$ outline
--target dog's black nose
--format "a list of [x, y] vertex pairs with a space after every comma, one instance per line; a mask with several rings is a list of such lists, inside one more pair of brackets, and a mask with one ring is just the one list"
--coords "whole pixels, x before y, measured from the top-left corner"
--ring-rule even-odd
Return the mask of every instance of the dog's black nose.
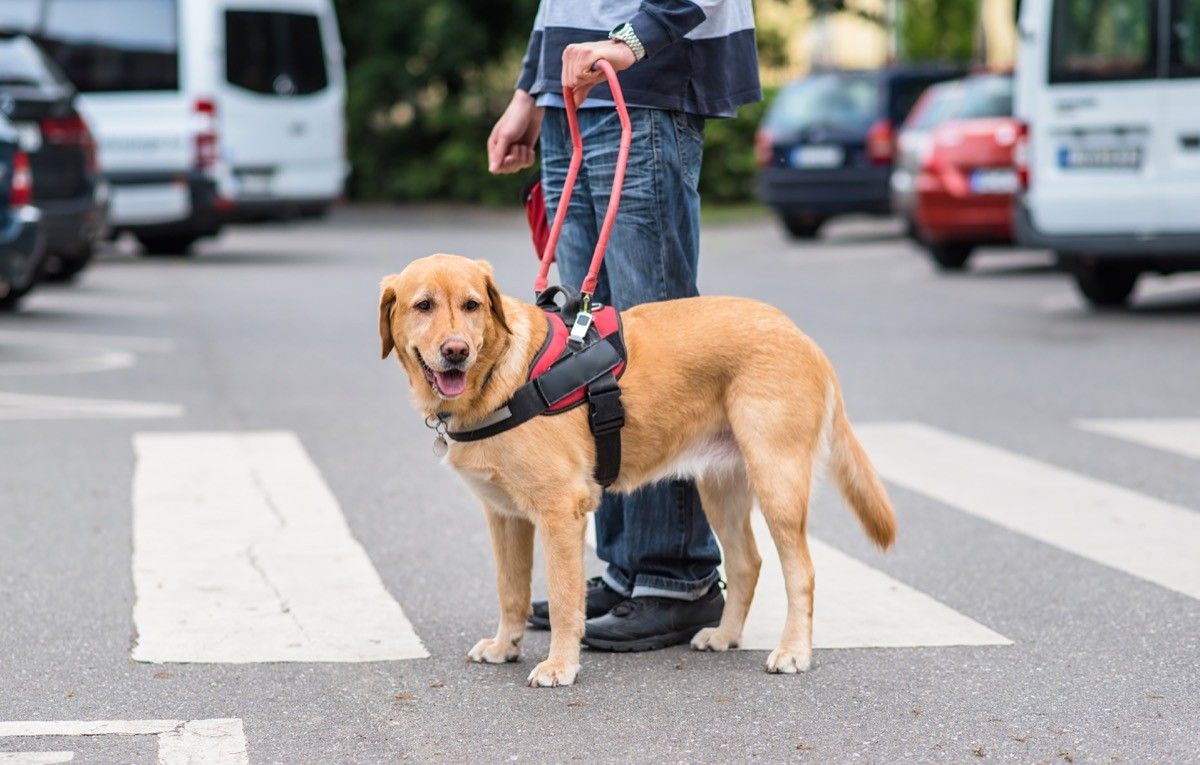
[[465, 342], [454, 340], [450, 340], [442, 344], [441, 348], [441, 352], [443, 356], [448, 362], [456, 364], [465, 361], [469, 354], [469, 348]]

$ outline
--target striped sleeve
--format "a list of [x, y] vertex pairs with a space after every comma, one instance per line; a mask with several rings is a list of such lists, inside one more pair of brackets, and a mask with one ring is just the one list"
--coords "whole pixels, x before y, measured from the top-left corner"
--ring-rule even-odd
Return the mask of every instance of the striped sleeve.
[[[630, 20], [630, 24], [645, 49], [647, 57], [651, 57], [670, 45], [679, 41], [689, 32], [704, 22], [707, 17], [705, 9], [699, 4], [685, 0], [643, 0], [636, 15]], [[710, 6], [720, 4], [711, 0], [704, 4]]]

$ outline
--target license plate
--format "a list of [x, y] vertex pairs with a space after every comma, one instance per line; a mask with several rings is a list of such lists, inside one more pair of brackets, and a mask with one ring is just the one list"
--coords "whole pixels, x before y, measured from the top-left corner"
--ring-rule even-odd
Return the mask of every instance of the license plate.
[[240, 196], [266, 196], [270, 194], [271, 190], [271, 174], [262, 172], [254, 172], [250, 173], [240, 173], [238, 176]]
[[21, 150], [31, 153], [39, 151], [43, 143], [43, 136], [40, 127], [37, 123], [16, 123], [13, 126], [17, 133], [18, 141]]
[[1140, 146], [1113, 147], [1076, 147], [1062, 146], [1058, 152], [1058, 162], [1060, 169], [1079, 170], [1097, 169], [1136, 170], [1142, 166], [1143, 150]]
[[970, 177], [970, 190], [976, 194], [1010, 194], [1016, 192], [1020, 186], [1016, 172], [1011, 169], [988, 169], [973, 171]]
[[798, 168], [827, 168], [840, 167], [844, 160], [844, 150], [838, 146], [829, 146], [812, 145], [808, 146], [800, 146], [793, 150], [791, 157], [792, 166]]

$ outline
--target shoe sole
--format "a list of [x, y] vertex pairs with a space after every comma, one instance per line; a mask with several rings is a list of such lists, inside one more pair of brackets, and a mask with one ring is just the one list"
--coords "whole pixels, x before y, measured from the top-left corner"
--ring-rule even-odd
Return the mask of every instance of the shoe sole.
[[527, 627], [536, 630], [546, 631], [550, 630], [550, 623], [548, 618], [544, 619], [534, 616], [527, 617]]
[[706, 623], [702, 623], [684, 630], [634, 640], [618, 641], [590, 638], [585, 635], [582, 641], [584, 645], [594, 649], [613, 652], [639, 652], [657, 650], [689, 642], [691, 638], [701, 629], [708, 627], [715, 627], [719, 625], [719, 619]]

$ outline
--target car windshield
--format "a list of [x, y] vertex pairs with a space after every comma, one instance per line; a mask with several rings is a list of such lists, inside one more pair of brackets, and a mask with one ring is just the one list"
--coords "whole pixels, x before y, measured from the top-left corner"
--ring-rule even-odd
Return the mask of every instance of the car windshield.
[[929, 130], [948, 120], [1012, 116], [1012, 79], [1004, 76], [985, 76], [938, 84], [931, 87], [906, 125], [907, 130]]
[[764, 124], [769, 129], [780, 132], [816, 128], [844, 131], [865, 131], [876, 118], [879, 107], [878, 88], [874, 79], [866, 76], [841, 74], [823, 74], [811, 76], [781, 91], [769, 111]]
[[0, 85], [21, 86], [56, 86], [65, 84], [64, 78], [45, 57], [34, 42], [23, 36], [0, 37]]

